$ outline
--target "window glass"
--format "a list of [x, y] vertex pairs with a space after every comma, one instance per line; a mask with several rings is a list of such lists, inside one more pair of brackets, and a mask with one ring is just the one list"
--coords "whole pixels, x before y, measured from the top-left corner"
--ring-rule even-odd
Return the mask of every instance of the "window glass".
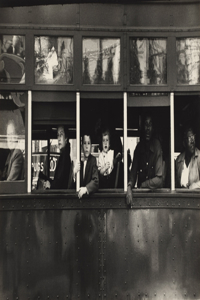
[[191, 85], [200, 83], [200, 71], [199, 73], [200, 67], [200, 38], [182, 38], [176, 40], [176, 48], [177, 56], [176, 54], [177, 74], [177, 83], [182, 84], [187, 84]]
[[83, 38], [83, 61], [82, 65], [83, 71], [82, 75], [83, 79], [83, 84], [120, 84], [120, 38]]
[[135, 106], [134, 97], [128, 104], [128, 174], [128, 182], [131, 183], [132, 187], [139, 188], [155, 189], [164, 188], [170, 188], [170, 122], [169, 107], [164, 106], [160, 107], [156, 106], [152, 107], [148, 107], [144, 100], [141, 96], [140, 105]]
[[200, 101], [199, 96], [192, 95], [182, 96], [175, 95], [174, 108], [175, 132], [175, 175], [176, 173], [175, 180], [176, 178], [175, 184], [176, 188], [181, 188], [184, 190], [192, 190], [200, 188], [200, 151], [199, 153], [200, 145]]
[[0, 82], [3, 83], [17, 83], [24, 84], [25, 82], [25, 36], [13, 35], [0, 35]]
[[139, 38], [131, 38], [130, 41], [130, 84], [139, 84], [148, 85], [153, 84], [158, 85], [167, 83], [167, 56], [166, 58], [167, 40], [165, 39], [161, 39], [153, 38], [155, 39]]
[[[116, 188], [123, 188], [124, 177], [123, 155], [123, 99], [117, 99], [113, 100], [109, 99], [81, 99], [81, 135], [87, 133], [91, 135], [91, 140], [92, 144], [91, 151], [91, 155], [95, 157], [98, 171], [99, 181], [99, 189]], [[82, 146], [81, 160], [84, 161], [85, 157]]]
[[64, 85], [73, 83], [73, 38], [69, 37], [64, 37], [37, 36], [35, 39], [34, 52], [35, 50], [35, 84], [53, 84]]
[[27, 97], [27, 93], [14, 93], [0, 92], [0, 181], [15, 181], [24, 180], [25, 156], [25, 102]]

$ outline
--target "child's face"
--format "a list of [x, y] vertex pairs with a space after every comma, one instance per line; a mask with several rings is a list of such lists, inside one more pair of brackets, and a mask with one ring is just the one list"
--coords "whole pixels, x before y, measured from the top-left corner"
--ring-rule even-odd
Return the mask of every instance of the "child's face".
[[109, 151], [110, 147], [110, 140], [109, 135], [105, 134], [107, 135], [103, 135], [102, 140], [103, 147], [103, 151], [106, 153]]
[[83, 145], [83, 149], [84, 157], [87, 158], [88, 158], [91, 153], [91, 141], [90, 136], [84, 135], [83, 139], [83, 143], [82, 147]]

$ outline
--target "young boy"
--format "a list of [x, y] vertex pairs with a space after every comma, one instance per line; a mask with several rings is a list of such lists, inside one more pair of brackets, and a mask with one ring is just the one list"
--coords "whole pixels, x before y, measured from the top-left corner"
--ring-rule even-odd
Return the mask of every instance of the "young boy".
[[82, 148], [84, 156], [84, 161], [80, 163], [81, 162], [77, 162], [75, 167], [74, 170], [74, 175], [76, 178], [76, 174], [80, 171], [81, 171], [80, 176], [80, 184], [81, 186], [78, 192], [78, 196], [80, 200], [84, 194], [89, 194], [93, 193], [97, 191], [99, 186], [99, 182], [98, 169], [96, 163], [96, 159], [95, 157], [91, 155], [91, 138], [90, 134], [87, 133], [82, 136]]
[[118, 160], [121, 156], [121, 153], [118, 153], [114, 159], [114, 150], [110, 149], [110, 131], [107, 129], [102, 131], [102, 151], [99, 156], [98, 171], [99, 169], [100, 177], [100, 184], [102, 188], [114, 188], [114, 185], [115, 173], [113, 170]]

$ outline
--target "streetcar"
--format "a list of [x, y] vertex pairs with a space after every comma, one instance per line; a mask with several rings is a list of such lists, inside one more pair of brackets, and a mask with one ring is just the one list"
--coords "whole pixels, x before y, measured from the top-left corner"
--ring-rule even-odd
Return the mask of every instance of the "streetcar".
[[[135, 300], [154, 299], [165, 300], [200, 299], [200, 190], [176, 187], [176, 159], [184, 149], [182, 132], [185, 125], [190, 124], [195, 131], [195, 147], [200, 148], [200, 1], [159, 0], [147, 1], [90, 1], [82, 2], [65, 0], [61, 1], [32, 0], [26, 4], [23, 0], [12, 1], [2, 1], [0, 12], [0, 220], [0, 299], [12, 300], [61, 299], [106, 299]], [[84, 130], [90, 130], [92, 145], [91, 151], [98, 164], [101, 147], [99, 132], [102, 124], [109, 124], [113, 134], [112, 146], [118, 143], [121, 157], [112, 188], [99, 187], [98, 191], [79, 200], [77, 193], [80, 187], [80, 176], [77, 177], [76, 184], [65, 189], [45, 189], [41, 183], [40, 173], [53, 180], [60, 155], [57, 138], [57, 127], [67, 125], [72, 167], [83, 158], [81, 135]], [[132, 190], [133, 204], [127, 205], [127, 188], [135, 150], [141, 139], [142, 129], [142, 116], [149, 111], [154, 121], [154, 133], [162, 145], [164, 178], [163, 186], [157, 189], [141, 188], [136, 184]], [[20, 176], [12, 180], [4, 178], [5, 167], [8, 163], [9, 148], [12, 143], [22, 162]]]

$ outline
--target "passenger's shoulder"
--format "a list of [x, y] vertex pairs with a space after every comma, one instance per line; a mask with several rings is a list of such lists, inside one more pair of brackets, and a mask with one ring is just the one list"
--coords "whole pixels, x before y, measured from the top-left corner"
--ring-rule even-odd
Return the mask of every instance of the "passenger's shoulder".
[[17, 157], [23, 157], [23, 154], [21, 150], [19, 149], [15, 149], [12, 156], [16, 158]]
[[179, 162], [184, 161], [185, 157], [185, 152], [183, 152], [179, 154], [176, 159], [176, 163], [181, 163]]
[[96, 164], [96, 157], [94, 157], [91, 153], [89, 158], [91, 162], [95, 162]]
[[157, 138], [153, 138], [155, 139], [152, 139], [152, 143], [154, 147], [161, 148], [161, 144], [159, 140]]

